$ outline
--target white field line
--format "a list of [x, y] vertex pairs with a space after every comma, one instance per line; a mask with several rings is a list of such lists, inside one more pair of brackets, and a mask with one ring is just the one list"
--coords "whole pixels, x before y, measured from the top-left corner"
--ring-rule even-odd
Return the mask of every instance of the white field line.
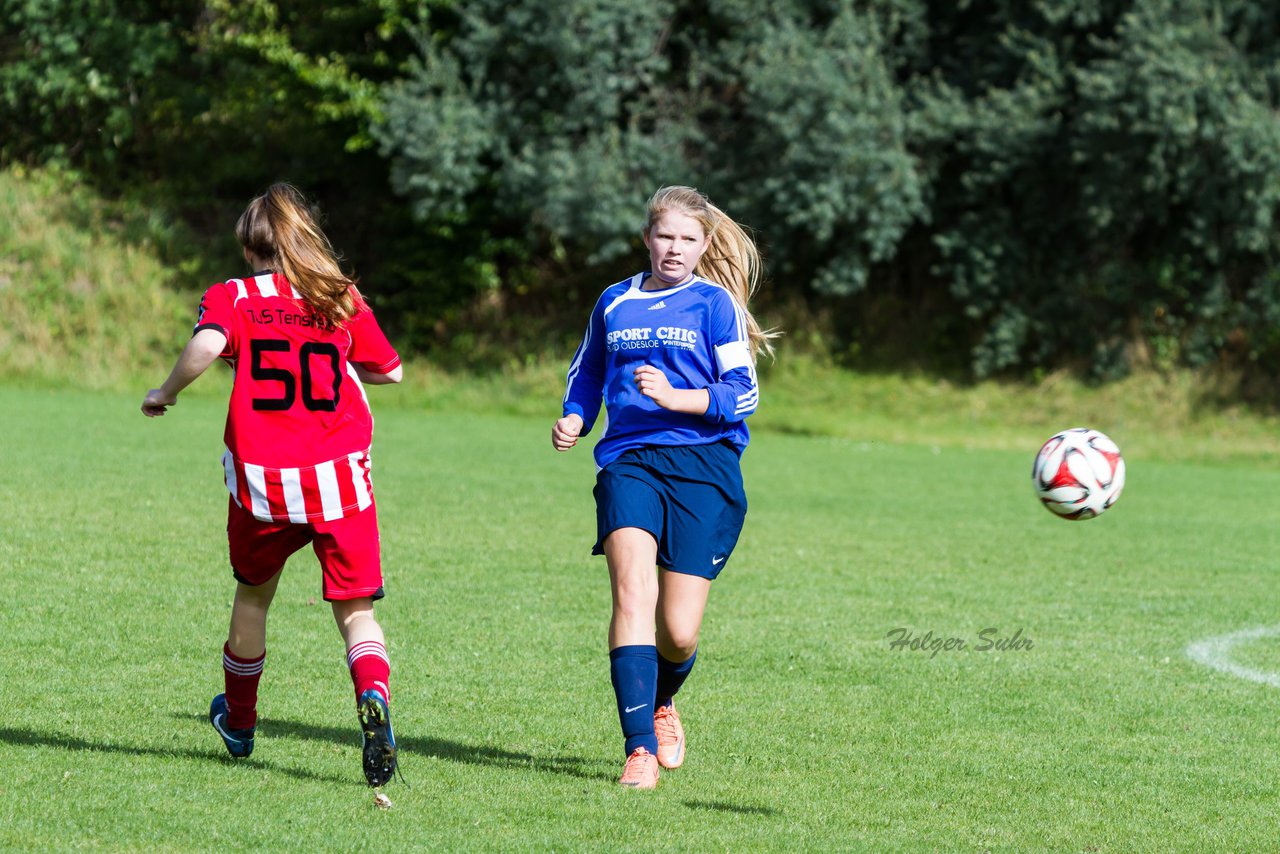
[[1231, 660], [1233, 647], [1266, 638], [1280, 637], [1280, 626], [1264, 626], [1239, 631], [1194, 642], [1188, 645], [1186, 653], [1190, 658], [1209, 667], [1246, 680], [1280, 688], [1280, 674], [1261, 671], [1246, 667]]

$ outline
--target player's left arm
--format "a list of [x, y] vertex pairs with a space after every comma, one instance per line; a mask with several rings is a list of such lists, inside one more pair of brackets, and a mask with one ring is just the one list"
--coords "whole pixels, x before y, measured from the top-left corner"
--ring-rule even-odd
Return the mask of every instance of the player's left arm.
[[347, 324], [352, 343], [348, 356], [348, 362], [362, 383], [374, 385], [400, 383], [403, 378], [403, 367], [399, 356], [384, 334], [371, 311], [366, 308], [359, 312]]
[[743, 421], [756, 410], [759, 398], [759, 389], [755, 363], [750, 346], [746, 314], [727, 291], [721, 291], [711, 303], [709, 318], [714, 369], [717, 381], [707, 387], [709, 402], [703, 417], [714, 423], [733, 423]]
[[352, 368], [362, 383], [375, 385], [382, 384], [392, 384], [401, 382], [403, 378], [403, 364], [398, 364], [390, 371], [386, 373], [377, 373], [370, 371], [359, 364], [351, 362]]
[[216, 328], [204, 327], [195, 333], [181, 353], [169, 375], [160, 388], [149, 390], [142, 404], [141, 411], [150, 418], [164, 415], [168, 407], [176, 404], [179, 393], [201, 375], [223, 352], [228, 340], [226, 335]]
[[754, 361], [750, 350], [745, 316], [727, 292], [720, 292], [709, 302], [709, 329], [711, 345], [709, 372], [718, 379], [702, 389], [675, 389], [664, 373], [655, 366], [645, 365], [635, 370], [635, 380], [641, 392], [663, 408], [673, 411], [702, 416], [712, 423], [731, 423], [741, 421], [754, 412], [758, 401], [758, 389]]

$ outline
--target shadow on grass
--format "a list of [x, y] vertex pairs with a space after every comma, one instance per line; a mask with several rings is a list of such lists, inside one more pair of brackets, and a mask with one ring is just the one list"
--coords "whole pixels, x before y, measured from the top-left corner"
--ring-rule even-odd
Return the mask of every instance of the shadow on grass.
[[693, 809], [711, 810], [730, 813], [771, 817], [781, 815], [781, 811], [770, 807], [747, 806], [715, 801], [707, 801], [687, 800], [683, 802], [686, 807]]
[[[320, 774], [305, 770], [279, 765], [253, 757], [246, 759], [231, 759], [214, 739], [210, 750], [132, 746], [89, 740], [57, 733], [41, 732], [4, 727], [0, 729], [0, 742], [18, 745], [55, 748], [64, 750], [122, 754], [147, 757], [177, 757], [203, 761], [215, 761], [229, 765], [233, 764], [251, 769], [276, 772], [303, 780], [345, 784], [354, 782], [357, 778]], [[186, 714], [177, 716], [185, 719], [192, 717]], [[211, 740], [217, 737], [210, 733]]]
[[[430, 756], [468, 764], [513, 769], [524, 769], [565, 775], [588, 780], [612, 781], [616, 775], [601, 760], [589, 760], [574, 756], [552, 755], [542, 756], [481, 745], [474, 745], [432, 737], [417, 737], [397, 732], [397, 748], [411, 755]], [[354, 719], [350, 728], [335, 728], [263, 716], [259, 722], [259, 735], [269, 738], [296, 738], [331, 742], [345, 746], [359, 747], [360, 735]], [[183, 719], [198, 718], [203, 721], [205, 717], [186, 714], [176, 714]]]

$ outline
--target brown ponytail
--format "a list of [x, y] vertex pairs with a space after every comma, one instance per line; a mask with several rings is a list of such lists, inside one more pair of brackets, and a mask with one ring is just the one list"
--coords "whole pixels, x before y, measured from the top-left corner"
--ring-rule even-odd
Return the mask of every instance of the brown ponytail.
[[265, 193], [251, 201], [236, 223], [236, 235], [243, 247], [270, 264], [287, 279], [313, 310], [336, 325], [341, 325], [357, 313], [362, 304], [354, 280], [341, 271], [336, 254], [328, 239], [317, 225], [301, 192], [289, 183], [275, 183]]

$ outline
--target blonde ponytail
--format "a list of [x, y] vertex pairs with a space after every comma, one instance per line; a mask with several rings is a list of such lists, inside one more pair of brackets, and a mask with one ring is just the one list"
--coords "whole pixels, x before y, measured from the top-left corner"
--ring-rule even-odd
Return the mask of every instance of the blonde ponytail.
[[290, 282], [312, 309], [335, 325], [341, 325], [355, 315], [362, 305], [354, 280], [342, 272], [336, 255], [328, 239], [317, 225], [301, 192], [288, 183], [275, 183], [264, 194], [251, 201], [237, 222], [236, 233], [241, 245], [260, 258], [267, 261]]
[[658, 190], [648, 201], [648, 218], [645, 230], [647, 235], [663, 213], [674, 210], [699, 220], [706, 234], [711, 238], [709, 246], [694, 271], [697, 275], [723, 286], [730, 294], [745, 315], [751, 352], [754, 359], [760, 355], [773, 356], [772, 339], [781, 335], [776, 330], [763, 330], [747, 306], [759, 287], [762, 263], [758, 248], [748, 232], [694, 188], [682, 186], [668, 186]]

